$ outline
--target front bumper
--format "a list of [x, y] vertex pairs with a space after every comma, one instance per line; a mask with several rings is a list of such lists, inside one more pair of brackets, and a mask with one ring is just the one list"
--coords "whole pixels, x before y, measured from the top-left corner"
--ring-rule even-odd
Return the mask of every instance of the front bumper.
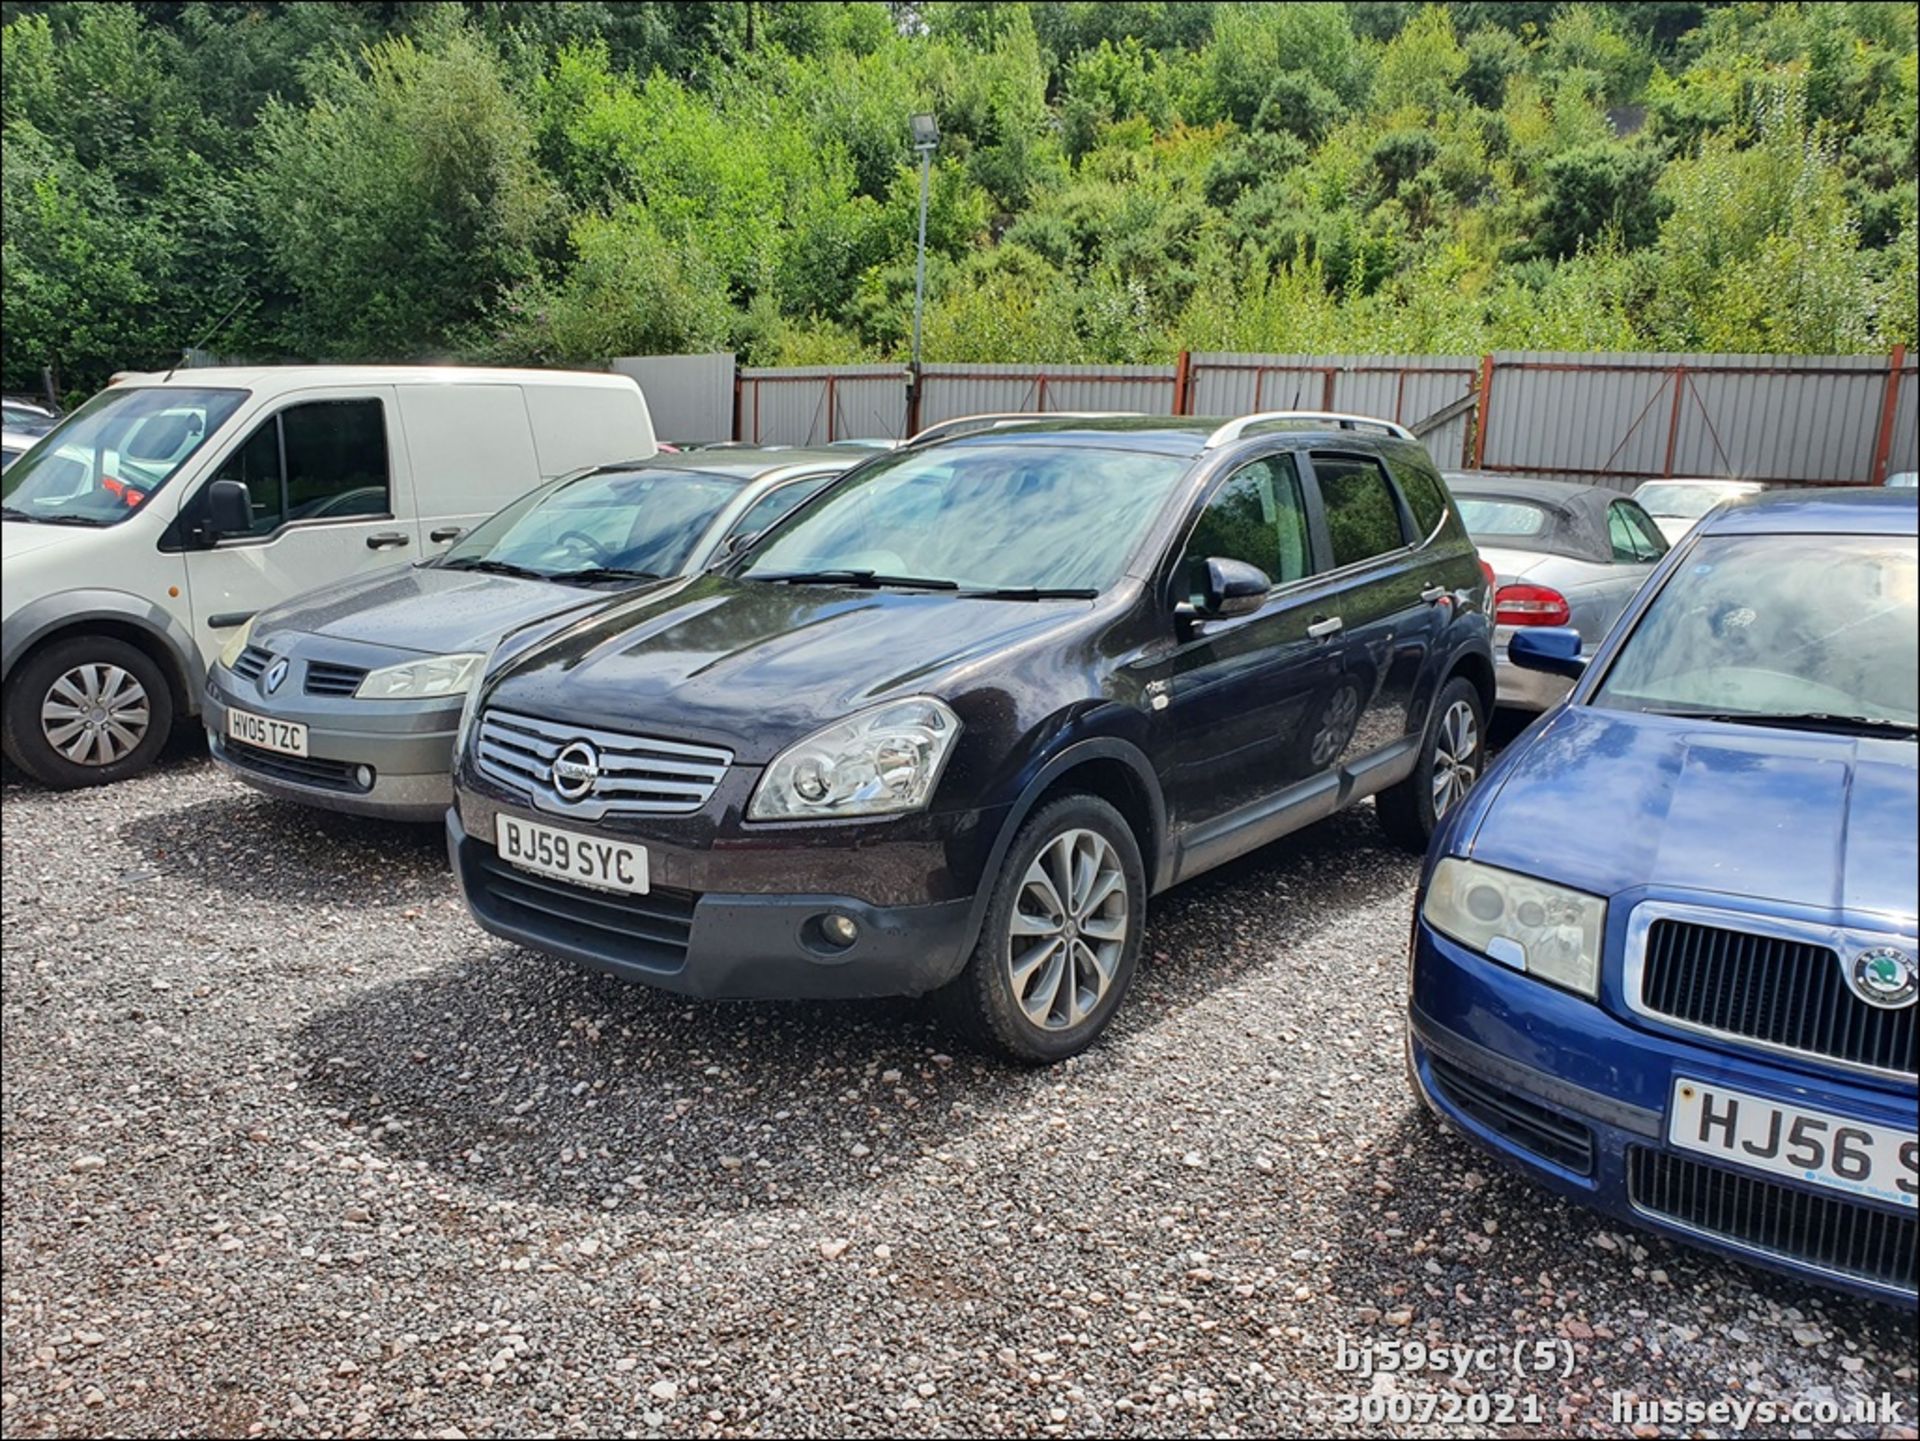
[[[1676, 1076], [1715, 1083], [1756, 1096], [1913, 1132], [1920, 1119], [1913, 1089], [1840, 1080], [1637, 1029], [1590, 1002], [1492, 962], [1419, 924], [1415, 932], [1408, 1040], [1409, 1072], [1427, 1105], [1477, 1144], [1565, 1196], [1636, 1226], [1694, 1245], [1878, 1299], [1914, 1304], [1912, 1265], [1915, 1210], [1806, 1185], [1776, 1174], [1723, 1165], [1665, 1142], [1668, 1102]], [[1892, 1272], [1853, 1262], [1847, 1249], [1848, 1227], [1894, 1258]], [[1723, 1197], [1720, 1222], [1673, 1200], [1691, 1185]], [[1784, 1217], [1801, 1212], [1824, 1224], [1821, 1234], [1789, 1245]]]
[[[643, 896], [615, 896], [517, 871], [500, 860], [491, 839], [469, 835], [458, 808], [447, 811], [448, 845], [454, 872], [469, 911], [484, 929], [507, 940], [636, 982], [696, 997], [720, 999], [820, 999], [918, 995], [936, 988], [957, 974], [972, 947], [974, 903], [966, 896], [918, 904], [878, 904], [846, 894], [703, 892], [660, 886]], [[858, 928], [858, 939], [840, 949], [824, 942], [819, 919], [830, 912], [852, 917]], [[676, 865], [657, 866], [673, 877]]]
[[[410, 822], [438, 822], [452, 802], [451, 753], [463, 697], [416, 702], [357, 701], [349, 697], [322, 700], [299, 696], [268, 700], [216, 665], [203, 692], [202, 715], [214, 761], [237, 780], [273, 796], [329, 810]], [[227, 711], [233, 707], [308, 727], [308, 758], [285, 757], [226, 739]], [[372, 785], [363, 784], [355, 773], [363, 766], [372, 771]]]

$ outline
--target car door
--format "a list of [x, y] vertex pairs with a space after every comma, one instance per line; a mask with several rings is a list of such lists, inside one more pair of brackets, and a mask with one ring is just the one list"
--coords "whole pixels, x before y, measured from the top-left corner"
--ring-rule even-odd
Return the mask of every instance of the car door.
[[[1155, 668], [1146, 691], [1154, 700], [1154, 749], [1173, 825], [1189, 846], [1207, 832], [1233, 830], [1237, 816], [1324, 775], [1330, 795], [1338, 789], [1329, 751], [1318, 732], [1324, 695], [1335, 674], [1323, 624], [1326, 600], [1296, 457], [1282, 452], [1251, 461], [1224, 478], [1208, 497], [1160, 578], [1176, 640]], [[1262, 608], [1245, 616], [1210, 621], [1174, 613], [1181, 602], [1191, 603], [1194, 571], [1212, 557], [1258, 565], [1274, 583]]]
[[239, 480], [249, 488], [254, 523], [247, 534], [229, 535], [188, 553], [186, 570], [196, 639], [205, 658], [214, 658], [235, 626], [262, 609], [317, 586], [410, 558], [416, 553], [412, 507], [404, 465], [396, 463], [390, 388], [300, 391], [255, 424], [212, 468], [198, 493], [182, 507], [182, 532], [191, 533], [209, 484], [217, 480]]
[[1326, 702], [1333, 725], [1346, 729], [1336, 760], [1350, 770], [1397, 754], [1425, 722], [1416, 687], [1446, 617], [1441, 607], [1449, 592], [1434, 583], [1416, 541], [1412, 517], [1377, 455], [1329, 450], [1312, 451], [1310, 502], [1338, 591], [1330, 600], [1329, 620], [1340, 622], [1332, 644], [1340, 674]]
[[1605, 576], [1593, 589], [1590, 613], [1575, 618], [1576, 627], [1592, 645], [1601, 641], [1670, 548], [1654, 521], [1636, 502], [1626, 498], [1608, 503], [1608, 540], [1612, 559]]

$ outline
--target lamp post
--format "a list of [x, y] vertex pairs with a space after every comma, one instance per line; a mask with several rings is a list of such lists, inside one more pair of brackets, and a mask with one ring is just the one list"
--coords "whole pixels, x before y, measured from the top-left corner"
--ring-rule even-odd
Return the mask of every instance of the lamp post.
[[910, 121], [913, 149], [919, 154], [921, 166], [918, 231], [909, 403], [909, 435], [919, 428], [922, 342], [926, 255], [926, 231], [931, 157], [938, 143], [939, 135], [937, 124], [933, 114], [914, 114]]

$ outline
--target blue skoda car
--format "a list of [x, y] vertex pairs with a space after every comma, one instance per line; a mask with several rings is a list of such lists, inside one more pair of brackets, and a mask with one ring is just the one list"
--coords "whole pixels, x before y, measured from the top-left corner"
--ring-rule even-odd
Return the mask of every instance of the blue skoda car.
[[1571, 696], [1511, 747], [1436, 832], [1419, 892], [1411, 961], [1409, 1062], [1426, 1103], [1469, 1138], [1561, 1193], [1643, 1228], [1875, 1297], [1914, 1301], [1920, 1142], [1916, 1137], [1916, 652], [1916, 501], [1909, 493], [1777, 493], [1718, 509], [1675, 548], [1586, 665], [1572, 630], [1524, 630], [1510, 644], [1515, 663], [1579, 678]]

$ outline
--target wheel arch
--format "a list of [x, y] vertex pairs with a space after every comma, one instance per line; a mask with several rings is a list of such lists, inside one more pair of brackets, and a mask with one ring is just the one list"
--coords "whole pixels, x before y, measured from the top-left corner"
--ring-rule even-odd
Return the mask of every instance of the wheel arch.
[[197, 715], [204, 670], [197, 647], [176, 617], [138, 597], [114, 591], [87, 591], [45, 596], [23, 608], [7, 621], [4, 643], [0, 643], [0, 676], [9, 680], [23, 663], [51, 645], [90, 635], [105, 636], [130, 644], [154, 661], [167, 681], [176, 717]]

